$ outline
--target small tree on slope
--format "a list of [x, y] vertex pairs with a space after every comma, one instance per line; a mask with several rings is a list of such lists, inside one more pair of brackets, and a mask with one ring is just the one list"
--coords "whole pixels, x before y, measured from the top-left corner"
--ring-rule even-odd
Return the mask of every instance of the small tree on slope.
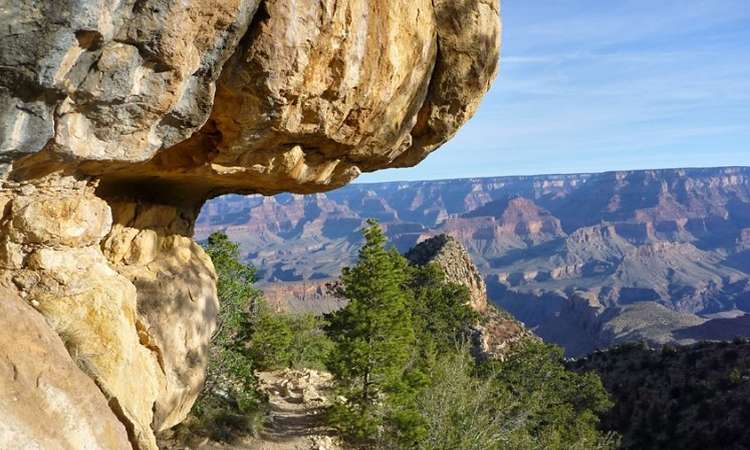
[[359, 260], [354, 267], [344, 269], [335, 293], [349, 300], [346, 307], [329, 315], [327, 332], [335, 344], [327, 366], [345, 388], [346, 402], [333, 407], [332, 420], [350, 436], [361, 441], [372, 441], [386, 428], [395, 433], [406, 429], [413, 431], [414, 427], [409, 424], [416, 416], [409, 413], [409, 407], [398, 408], [408, 403], [410, 392], [408, 366], [414, 354], [415, 338], [409, 305], [408, 290], [404, 289], [410, 270], [404, 258], [395, 251], [385, 249], [386, 238], [376, 222], [368, 220], [368, 226], [363, 232], [365, 242], [359, 253]]

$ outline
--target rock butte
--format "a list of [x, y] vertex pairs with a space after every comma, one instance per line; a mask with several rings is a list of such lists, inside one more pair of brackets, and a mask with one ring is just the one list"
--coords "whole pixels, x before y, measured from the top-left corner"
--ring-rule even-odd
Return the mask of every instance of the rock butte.
[[[25, 337], [15, 328], [2, 327], [0, 369], [10, 388], [0, 390], [0, 448], [27, 442], [54, 448], [156, 448], [154, 433], [178, 424], [189, 411], [201, 387], [209, 338], [214, 329], [218, 307], [212, 263], [191, 237], [196, 214], [206, 199], [224, 193], [320, 192], [346, 184], [364, 171], [414, 165], [451, 137], [474, 112], [496, 74], [500, 41], [498, 0], [297, 0], [153, 0], [41, 2], [18, 0], [0, 7], [0, 287], [3, 315], [28, 323]], [[15, 355], [10, 346], [30, 347], [26, 355]], [[70, 415], [80, 418], [74, 425], [65, 421]]]
[[526, 327], [506, 312], [497, 309], [489, 304], [486, 285], [480, 272], [473, 262], [465, 247], [454, 237], [444, 234], [439, 234], [423, 241], [408, 251], [405, 256], [412, 264], [422, 266], [434, 263], [444, 271], [446, 281], [467, 287], [470, 307], [481, 314], [481, 322], [472, 326], [472, 353], [477, 357], [483, 359], [489, 357], [504, 359], [507, 355], [523, 338], [536, 338]]

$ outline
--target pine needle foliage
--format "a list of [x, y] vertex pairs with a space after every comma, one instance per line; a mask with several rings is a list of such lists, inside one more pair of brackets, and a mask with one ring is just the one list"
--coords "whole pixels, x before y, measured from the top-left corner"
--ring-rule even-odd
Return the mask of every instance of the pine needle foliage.
[[363, 231], [365, 240], [356, 265], [343, 270], [340, 280], [334, 286], [334, 293], [348, 301], [347, 307], [329, 315], [326, 330], [334, 344], [328, 364], [340, 387], [341, 400], [330, 409], [329, 420], [347, 438], [349, 446], [377, 450], [473, 450], [538, 449], [553, 450], [574, 449], [587, 450], [616, 448], [617, 437], [603, 434], [598, 430], [599, 416], [612, 405], [600, 381], [594, 374], [577, 374], [566, 370], [560, 349], [529, 338], [505, 359], [480, 363], [472, 358], [469, 344], [471, 327], [480, 321], [478, 314], [469, 307], [469, 294], [466, 288], [446, 281], [444, 273], [438, 266], [411, 267], [394, 249], [388, 249], [386, 237], [376, 222], [370, 221]]
[[398, 433], [405, 428], [400, 425], [410, 422], [414, 416], [408, 405], [413, 390], [408, 386], [411, 381], [408, 366], [413, 357], [415, 348], [415, 335], [410, 307], [409, 291], [404, 289], [411, 270], [404, 258], [393, 249], [386, 249], [386, 237], [376, 222], [370, 221], [363, 232], [365, 240], [356, 265], [343, 270], [336, 294], [348, 300], [347, 307], [327, 315], [328, 325], [326, 330], [334, 344], [327, 366], [341, 385], [346, 401], [336, 405], [331, 412], [331, 419], [343, 432], [362, 442], [377, 440], [387, 424], [392, 425], [391, 432]]

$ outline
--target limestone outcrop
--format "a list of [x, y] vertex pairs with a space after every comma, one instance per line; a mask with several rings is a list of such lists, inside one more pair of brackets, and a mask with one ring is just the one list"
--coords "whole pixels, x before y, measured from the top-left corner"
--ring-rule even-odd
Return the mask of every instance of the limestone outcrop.
[[213, 265], [209, 257], [191, 237], [196, 212], [183, 210], [170, 206], [128, 202], [113, 202], [111, 206], [115, 225], [102, 243], [103, 252], [112, 266], [135, 285], [137, 293], [137, 310], [143, 327], [139, 332], [146, 338], [146, 345], [155, 351], [163, 379], [163, 386], [156, 398], [153, 426], [156, 431], [161, 431], [179, 423], [186, 417], [202, 387], [208, 355], [208, 342], [215, 327], [218, 308]]
[[[451, 137], [474, 112], [496, 73], [500, 42], [498, 0], [347, 0], [343, 1], [277, 0], [66, 0], [51, 2], [20, 0], [0, 5], [0, 287], [19, 297], [44, 317], [49, 331], [61, 336], [78, 366], [97, 386], [109, 408], [124, 426], [131, 444], [139, 449], [155, 449], [154, 431], [172, 427], [186, 416], [202, 384], [207, 343], [216, 326], [217, 306], [214, 271], [209, 259], [191, 237], [196, 214], [206, 199], [226, 192], [319, 192], [346, 184], [364, 171], [413, 165]], [[0, 422], [16, 420], [13, 410], [2, 410]]]
[[406, 253], [406, 257], [412, 264], [420, 266], [430, 264], [435, 264], [442, 269], [446, 281], [464, 286], [468, 289], [471, 307], [480, 314], [480, 321], [472, 329], [473, 351], [476, 356], [483, 358], [491, 356], [501, 358], [505, 356], [514, 344], [524, 338], [535, 336], [525, 326], [506, 312], [495, 307], [488, 302], [486, 286], [481, 274], [472, 261], [470, 256], [460, 242], [453, 237], [445, 234], [439, 234], [420, 243]]
[[7, 191], [11, 196], [5, 206], [0, 228], [6, 250], [0, 274], [0, 285], [12, 286], [16, 292], [45, 317], [50, 327], [67, 342], [67, 347], [81, 368], [95, 381], [128, 429], [131, 438], [141, 448], [155, 448], [156, 444], [151, 429], [154, 403], [164, 383], [155, 348], [149, 346], [150, 337], [138, 312], [136, 287], [129, 280], [115, 270], [101, 251], [99, 244], [112, 227], [112, 212], [107, 203], [95, 195], [93, 186], [87, 181], [80, 181], [73, 178], [52, 176], [33, 184], [6, 184]]

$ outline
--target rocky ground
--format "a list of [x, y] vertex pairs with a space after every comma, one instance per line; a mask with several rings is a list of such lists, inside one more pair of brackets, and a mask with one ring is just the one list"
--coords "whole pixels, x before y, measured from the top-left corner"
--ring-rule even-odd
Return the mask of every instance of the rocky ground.
[[332, 395], [332, 377], [329, 373], [307, 369], [296, 370], [285, 369], [276, 371], [258, 373], [260, 391], [268, 395], [268, 412], [259, 431], [256, 436], [235, 436], [229, 443], [213, 441], [207, 438], [194, 436], [180, 436], [180, 442], [174, 437], [167, 437], [160, 443], [160, 447], [172, 450], [339, 450], [343, 449], [331, 429], [323, 424], [323, 415]]

